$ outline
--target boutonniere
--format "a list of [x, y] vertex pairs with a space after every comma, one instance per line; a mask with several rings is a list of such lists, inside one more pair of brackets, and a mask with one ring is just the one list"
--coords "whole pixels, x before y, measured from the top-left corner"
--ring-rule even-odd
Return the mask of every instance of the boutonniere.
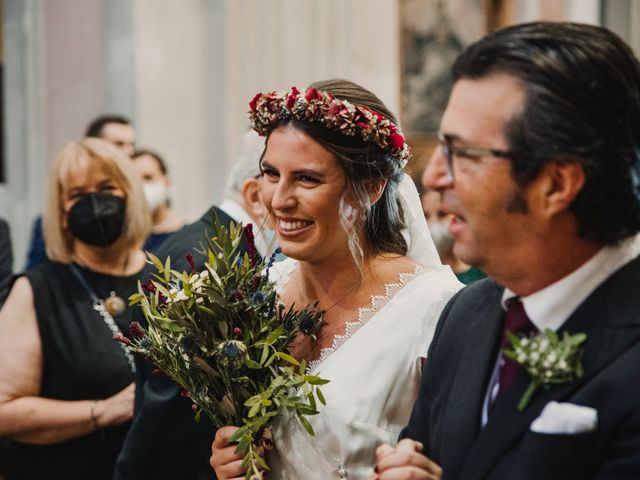
[[572, 335], [565, 331], [561, 340], [556, 332], [546, 328], [544, 332], [532, 337], [520, 337], [507, 330], [506, 335], [511, 344], [512, 349], [504, 351], [504, 355], [513, 360], [525, 368], [531, 378], [529, 386], [520, 401], [517, 408], [520, 412], [525, 409], [536, 390], [541, 386], [548, 387], [553, 384], [567, 383], [581, 377], [583, 373], [581, 362], [584, 349], [581, 345], [587, 338], [587, 334], [579, 333]]

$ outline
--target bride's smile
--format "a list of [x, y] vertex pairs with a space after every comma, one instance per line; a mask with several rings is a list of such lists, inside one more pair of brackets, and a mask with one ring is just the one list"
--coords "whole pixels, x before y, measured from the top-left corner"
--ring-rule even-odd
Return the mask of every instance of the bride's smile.
[[285, 126], [277, 129], [270, 135], [262, 163], [262, 193], [264, 202], [274, 221], [279, 244], [284, 254], [295, 259], [315, 262], [330, 258], [335, 261], [341, 256], [348, 256], [347, 235], [340, 227], [339, 204], [345, 190], [346, 181], [345, 176], [334, 155], [304, 133], [289, 126]]

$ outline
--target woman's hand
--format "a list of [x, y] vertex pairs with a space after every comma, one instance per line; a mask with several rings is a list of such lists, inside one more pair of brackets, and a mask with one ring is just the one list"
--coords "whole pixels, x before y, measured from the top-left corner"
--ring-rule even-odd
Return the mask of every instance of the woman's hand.
[[238, 427], [230, 426], [226, 426], [217, 430], [212, 446], [212, 454], [210, 460], [210, 464], [216, 474], [218, 480], [244, 479], [245, 473], [241, 465], [243, 457], [234, 452], [238, 445], [229, 443], [229, 439], [238, 429]]
[[127, 422], [133, 417], [133, 413], [135, 390], [135, 384], [131, 383], [121, 391], [106, 399], [96, 401], [94, 405], [93, 415], [95, 419], [96, 426], [101, 427], [116, 426]]
[[423, 449], [422, 443], [409, 439], [402, 439], [395, 448], [388, 445], [380, 445], [376, 451], [376, 473], [370, 476], [369, 480], [440, 480], [442, 475], [442, 470], [440, 466], [421, 453]]

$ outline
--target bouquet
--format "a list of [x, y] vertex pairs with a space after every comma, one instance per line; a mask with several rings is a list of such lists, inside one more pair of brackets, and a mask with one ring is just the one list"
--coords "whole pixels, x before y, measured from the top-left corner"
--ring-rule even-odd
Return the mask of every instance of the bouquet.
[[[128, 347], [143, 355], [183, 388], [183, 394], [192, 400], [197, 420], [203, 411], [216, 426], [235, 425], [240, 427], [230, 440], [238, 443], [237, 452], [244, 456], [243, 466], [246, 470], [246, 478], [262, 478], [262, 471], [269, 469], [262, 456], [268, 446], [268, 423], [284, 409], [296, 414], [307, 431], [313, 436], [313, 429], [305, 416], [317, 414], [317, 402], [326, 403], [318, 386], [328, 382], [317, 376], [307, 375], [305, 361], [299, 362], [287, 353], [288, 347], [298, 332], [315, 337], [322, 323], [322, 314], [314, 305], [298, 310], [286, 308], [278, 301], [274, 283], [268, 278], [276, 253], [266, 262], [257, 260], [251, 225], [232, 224], [227, 228], [221, 225], [214, 213], [213, 224], [214, 233], [203, 252], [206, 257], [203, 270], [197, 272], [192, 255], [187, 257], [192, 272], [179, 272], [172, 269], [170, 257], [163, 263], [151, 253], [147, 256], [158, 271], [131, 296], [130, 303], [140, 304], [147, 322], [145, 327], [132, 322], [133, 340]], [[241, 254], [240, 245], [244, 238], [248, 247], [248, 253]]]

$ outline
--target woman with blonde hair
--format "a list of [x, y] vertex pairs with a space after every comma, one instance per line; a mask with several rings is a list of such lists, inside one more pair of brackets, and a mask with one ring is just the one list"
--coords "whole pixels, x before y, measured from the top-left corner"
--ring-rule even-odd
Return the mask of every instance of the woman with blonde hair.
[[124, 344], [116, 343], [112, 337], [127, 334], [132, 312], [125, 301], [135, 290], [139, 273], [146, 262], [141, 246], [150, 228], [150, 220], [139, 177], [126, 155], [103, 139], [86, 138], [63, 147], [53, 164], [48, 179], [48, 201], [43, 220], [46, 249], [50, 261], [18, 277], [0, 313], [0, 435], [10, 440], [6, 462], [6, 479], [111, 479], [117, 456], [133, 412], [133, 357]]
[[[315, 338], [299, 337], [289, 349], [296, 358], [308, 360], [309, 371], [331, 381], [321, 388], [327, 403], [319, 406], [319, 414], [308, 418], [316, 434], [311, 438], [296, 417], [288, 418], [286, 413], [272, 424], [274, 449], [267, 456], [270, 478], [307, 480], [337, 478], [364, 479], [371, 473], [378, 443], [395, 442], [417, 396], [422, 366], [441, 309], [460, 286], [449, 267], [442, 266], [429, 234], [415, 186], [403, 169], [409, 157], [408, 147], [393, 115], [374, 94], [350, 81], [338, 79], [315, 83], [305, 91], [259, 93], [250, 104], [250, 118], [254, 129], [267, 138], [261, 162], [263, 199], [276, 228], [278, 242], [288, 259], [276, 266], [282, 301], [288, 306], [317, 303], [324, 312], [324, 325]], [[213, 443], [211, 464], [220, 480], [243, 476], [242, 461], [228, 441], [235, 427], [220, 428]]]

